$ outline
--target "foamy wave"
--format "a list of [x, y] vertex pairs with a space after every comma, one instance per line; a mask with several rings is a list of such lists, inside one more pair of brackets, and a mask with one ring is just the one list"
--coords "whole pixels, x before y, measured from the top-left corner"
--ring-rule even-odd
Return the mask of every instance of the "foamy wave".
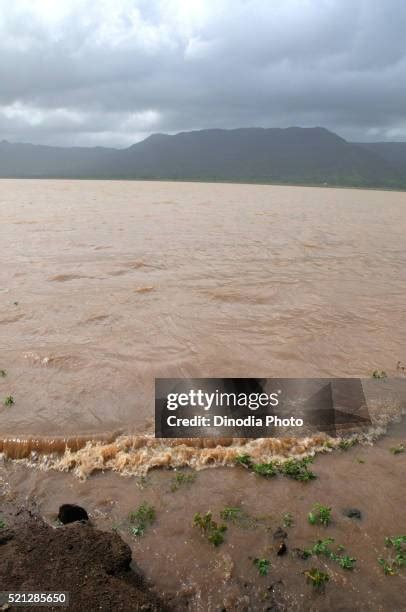
[[[339, 446], [342, 438], [333, 438], [323, 434], [305, 438], [265, 438], [253, 440], [233, 439], [157, 439], [152, 436], [121, 436], [112, 442], [88, 441], [81, 448], [67, 447], [61, 456], [56, 452], [46, 455], [33, 451], [21, 461], [31, 466], [44, 470], [71, 471], [80, 479], [85, 479], [95, 472], [110, 470], [126, 475], [145, 475], [154, 468], [172, 468], [190, 467], [197, 470], [222, 466], [233, 466], [237, 456], [245, 453], [251, 456], [254, 462], [284, 461], [292, 457], [314, 456], [318, 452], [329, 452]], [[349, 438], [355, 442], [370, 443], [386, 430], [381, 427], [364, 434], [354, 434]]]

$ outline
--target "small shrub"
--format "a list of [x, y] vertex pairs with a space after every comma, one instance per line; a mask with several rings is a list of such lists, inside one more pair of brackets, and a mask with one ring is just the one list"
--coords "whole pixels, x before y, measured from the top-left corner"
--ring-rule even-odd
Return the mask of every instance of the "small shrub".
[[4, 529], [6, 526], [6, 524], [3, 519], [0, 518], [0, 529]]
[[318, 524], [325, 525], [323, 526], [328, 526], [331, 520], [331, 514], [332, 508], [323, 505], [318, 503], [316, 503], [311, 512], [308, 513], [308, 522], [313, 525]]
[[387, 374], [385, 371], [381, 370], [376, 370], [372, 373], [372, 377], [375, 379], [383, 379], [387, 378]]
[[8, 407], [14, 405], [15, 402], [13, 396], [9, 395], [4, 400], [4, 405]]
[[271, 562], [267, 559], [260, 559], [256, 558], [253, 562], [256, 567], [257, 567], [258, 571], [261, 576], [265, 576], [268, 574], [271, 564]]
[[196, 513], [193, 520], [193, 526], [198, 527], [206, 538], [216, 547], [223, 543], [224, 539], [223, 533], [227, 530], [227, 526], [223, 524], [219, 525], [212, 519], [212, 514], [209, 510], [205, 515], [199, 514], [201, 513]]
[[6, 370], [2, 369], [0, 371], [0, 376], [1, 378], [5, 378], [7, 375], [7, 374]]
[[155, 509], [149, 504], [144, 502], [139, 506], [137, 510], [129, 513], [130, 531], [135, 536], [142, 536], [148, 526], [152, 524], [155, 520], [156, 516]]
[[329, 575], [322, 571], [317, 568], [312, 568], [305, 572], [308, 581], [311, 582], [314, 588], [319, 591], [323, 591], [325, 589], [325, 585], [329, 580]]

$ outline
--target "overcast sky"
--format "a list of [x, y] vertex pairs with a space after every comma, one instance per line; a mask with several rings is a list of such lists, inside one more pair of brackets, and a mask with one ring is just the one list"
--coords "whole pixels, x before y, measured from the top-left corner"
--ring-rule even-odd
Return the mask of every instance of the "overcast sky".
[[268, 127], [307, 126], [322, 125], [352, 140], [406, 140], [406, 0], [0, 0], [0, 139], [52, 144], [126, 146], [154, 132], [173, 132], [211, 127], [263, 126]]

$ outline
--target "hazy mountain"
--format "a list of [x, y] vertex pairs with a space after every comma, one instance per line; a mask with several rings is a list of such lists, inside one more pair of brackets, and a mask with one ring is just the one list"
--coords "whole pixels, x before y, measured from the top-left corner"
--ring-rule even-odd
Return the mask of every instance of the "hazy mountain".
[[91, 148], [81, 147], [69, 148], [0, 142], [0, 177], [142, 178], [147, 179], [204, 180], [238, 181], [301, 184], [321, 184], [390, 187], [406, 187], [406, 166], [395, 162], [389, 155], [373, 146], [350, 143], [324, 128], [292, 128], [283, 129], [244, 128], [231, 130], [213, 129], [180, 133], [176, 135], [155, 134], [126, 149]]
[[399, 171], [400, 171], [403, 176], [406, 176], [406, 142], [377, 142], [373, 143], [359, 143], [359, 145], [385, 159], [388, 163]]

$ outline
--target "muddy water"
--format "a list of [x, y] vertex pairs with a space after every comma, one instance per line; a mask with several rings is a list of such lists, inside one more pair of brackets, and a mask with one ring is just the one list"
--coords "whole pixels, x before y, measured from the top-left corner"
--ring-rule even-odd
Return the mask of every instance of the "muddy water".
[[[314, 469], [320, 477], [307, 486], [281, 478], [268, 482], [238, 468], [199, 471], [195, 483], [171, 492], [172, 470], [150, 471], [145, 482], [130, 474], [144, 474], [150, 467], [228, 465], [239, 451], [239, 442], [225, 441], [219, 449], [208, 443], [158, 447], [151, 437], [154, 377], [368, 376], [376, 367], [402, 379], [397, 361], [406, 362], [405, 287], [406, 193], [260, 186], [124, 182], [0, 181], [0, 368], [8, 371], [0, 381], [0, 396], [13, 395], [16, 404], [0, 408], [0, 444], [6, 455], [25, 457], [24, 464], [5, 461], [0, 470], [2, 494], [18, 502], [28, 496], [36, 499], [41, 511], [51, 522], [60, 502], [75, 501], [86, 506], [99, 526], [110, 530], [114, 525], [133, 546], [135, 558], [160, 592], [184, 597], [190, 610], [265, 609], [276, 601], [287, 601], [290, 609], [401, 610], [405, 576], [387, 580], [375, 560], [384, 552], [383, 537], [405, 532], [404, 455], [393, 457], [388, 448], [405, 439], [404, 422], [374, 446], [362, 446], [317, 457]], [[328, 564], [332, 576], [324, 599], [312, 593], [301, 573], [313, 564], [275, 556], [272, 535], [285, 511], [293, 513], [296, 525], [289, 530], [289, 547], [304, 546], [325, 534], [307, 525], [305, 515], [316, 500], [333, 506], [336, 518], [328, 534], [360, 561], [353, 574]], [[225, 505], [240, 505], [260, 521], [253, 530], [230, 525], [225, 545], [214, 551], [190, 525], [194, 512], [211, 509], [217, 515]], [[250, 441], [249, 452], [257, 459], [325, 450], [325, 438]], [[131, 540], [126, 515], [144, 500], [155, 504], [158, 520], [143, 539]], [[377, 427], [399, 417], [405, 404], [382, 383], [383, 394], [372, 410]], [[259, 578], [250, 557], [269, 557], [275, 567], [268, 578]], [[366, 514], [359, 524], [339, 515], [344, 505], [358, 506]], [[54, 467], [57, 471], [26, 468], [30, 462], [41, 468]], [[52, 451], [63, 451], [68, 437], [71, 448], [62, 455]], [[323, 569], [324, 560], [313, 563]]]
[[153, 381], [155, 377], [214, 376], [367, 376], [377, 367], [393, 374], [398, 360], [406, 361], [406, 327], [404, 318], [406, 201], [405, 193], [289, 187], [177, 183], [1, 180], [0, 187], [0, 228], [1, 250], [0, 287], [0, 334], [1, 365], [9, 375], [0, 381], [2, 393], [15, 397], [14, 408], [0, 411], [0, 434], [12, 436], [111, 436], [119, 432], [136, 434], [152, 432]]

